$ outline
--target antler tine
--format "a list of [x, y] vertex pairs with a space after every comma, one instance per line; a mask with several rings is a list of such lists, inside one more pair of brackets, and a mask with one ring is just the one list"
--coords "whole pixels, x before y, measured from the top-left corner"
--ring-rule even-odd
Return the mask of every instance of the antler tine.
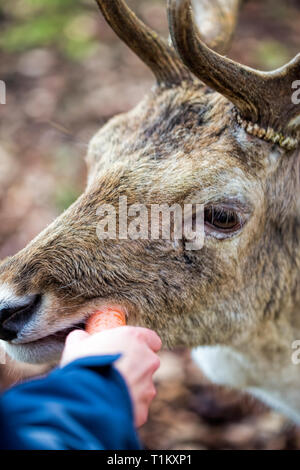
[[106, 20], [121, 40], [127, 44], [153, 72], [159, 84], [175, 84], [180, 83], [184, 80], [191, 80], [191, 75], [177, 55], [173, 48], [168, 46], [159, 36], [142, 22], [136, 16], [126, 4], [123, 0], [96, 0], [99, 7]]
[[300, 54], [287, 64], [277, 70], [270, 72], [262, 72], [242, 65], [218, 54], [212, 50], [203, 43], [193, 18], [190, 0], [168, 0], [168, 12], [171, 36], [174, 44], [183, 61], [187, 66], [199, 79], [229, 99], [240, 111], [239, 121], [248, 132], [266, 140], [271, 141], [289, 149], [299, 145], [300, 119], [300, 105], [292, 103], [293, 83], [300, 75]]
[[206, 44], [212, 49], [221, 54], [226, 53], [229, 48], [236, 25], [241, 2], [241, 0], [193, 0], [193, 5], [195, 13], [196, 22], [203, 38]]

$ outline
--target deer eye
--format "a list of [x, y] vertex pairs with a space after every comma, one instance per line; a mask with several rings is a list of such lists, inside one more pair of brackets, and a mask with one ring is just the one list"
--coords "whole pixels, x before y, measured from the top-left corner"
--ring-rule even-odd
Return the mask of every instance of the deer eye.
[[232, 234], [238, 231], [242, 227], [243, 223], [242, 219], [239, 213], [235, 210], [231, 208], [220, 206], [211, 206], [205, 208], [204, 215], [204, 220], [206, 229], [209, 233], [216, 232], [219, 234], [224, 234], [225, 237], [227, 233], [228, 234]]

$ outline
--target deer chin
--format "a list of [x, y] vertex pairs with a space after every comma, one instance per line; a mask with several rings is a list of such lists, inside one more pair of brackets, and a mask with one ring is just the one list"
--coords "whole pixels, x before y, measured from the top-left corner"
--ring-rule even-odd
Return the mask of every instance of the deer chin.
[[[34, 364], [43, 364], [45, 363], [54, 364], [58, 362], [61, 356], [66, 338], [69, 333], [75, 329], [84, 329], [86, 323], [78, 323], [46, 336], [42, 336], [37, 339], [33, 339], [27, 338], [26, 341], [21, 341], [17, 340], [9, 342], [3, 342], [3, 347], [9, 356], [14, 360]], [[35, 338], [36, 335], [32, 337]]]
[[19, 362], [34, 364], [57, 364], [59, 361], [63, 350], [64, 344], [62, 341], [49, 337], [48, 337], [29, 343], [19, 344], [15, 344], [3, 342], [3, 348], [11, 358]]

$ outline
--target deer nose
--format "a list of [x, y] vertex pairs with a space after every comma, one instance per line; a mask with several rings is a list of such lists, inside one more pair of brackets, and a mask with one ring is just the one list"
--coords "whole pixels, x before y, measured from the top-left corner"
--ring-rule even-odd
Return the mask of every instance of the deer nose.
[[41, 299], [41, 295], [31, 295], [21, 300], [15, 301], [10, 301], [0, 302], [0, 339], [6, 341], [11, 341], [16, 338], [17, 338], [18, 334], [26, 324], [31, 318], [36, 310]]

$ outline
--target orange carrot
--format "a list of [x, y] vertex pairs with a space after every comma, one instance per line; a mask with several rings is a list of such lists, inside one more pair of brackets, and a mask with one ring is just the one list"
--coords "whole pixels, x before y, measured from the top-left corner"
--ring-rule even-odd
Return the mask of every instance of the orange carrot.
[[106, 306], [99, 310], [90, 316], [86, 324], [85, 330], [90, 334], [93, 334], [104, 330], [111, 329], [126, 325], [126, 319], [125, 315], [123, 311], [120, 307], [108, 307]]

